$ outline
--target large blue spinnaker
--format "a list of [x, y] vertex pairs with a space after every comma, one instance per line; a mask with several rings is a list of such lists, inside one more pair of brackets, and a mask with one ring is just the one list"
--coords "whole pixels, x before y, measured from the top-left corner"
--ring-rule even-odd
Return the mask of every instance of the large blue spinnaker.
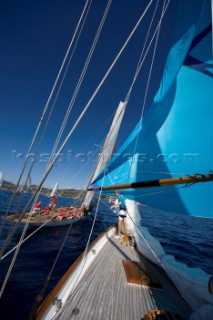
[[[206, 174], [213, 170], [213, 129], [212, 125], [213, 115], [213, 80], [212, 39], [211, 14], [210, 1], [194, 1], [190, 16], [185, 9], [189, 4], [181, 0], [179, 4], [177, 18], [179, 18], [181, 10], [184, 14], [182, 20], [175, 23], [171, 48], [168, 53], [166, 62], [159, 89], [151, 106], [146, 111], [134, 130], [105, 169], [94, 181], [93, 186], [103, 186], [176, 177], [187, 175]], [[122, 193], [128, 198], [165, 210], [189, 215], [213, 218], [213, 199], [212, 195], [213, 187], [212, 181], [204, 183], [197, 183], [190, 186], [170, 186], [159, 188], [131, 189], [123, 190]], [[179, 22], [181, 33], [177, 28]]]

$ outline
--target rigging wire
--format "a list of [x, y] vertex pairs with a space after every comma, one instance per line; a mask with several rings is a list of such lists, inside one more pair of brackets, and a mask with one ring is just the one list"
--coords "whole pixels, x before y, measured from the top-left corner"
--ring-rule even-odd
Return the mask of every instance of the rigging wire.
[[[57, 315], [53, 317], [54, 320], [56, 316], [57, 317], [61, 314], [62, 310], [65, 310], [68, 306], [68, 302], [70, 302], [72, 298], [72, 295], [76, 287], [81, 276], [86, 263], [87, 254], [89, 246], [94, 228], [97, 217], [98, 212], [100, 203], [100, 200], [102, 192], [100, 192], [98, 198], [97, 206], [95, 212], [92, 225], [88, 238], [86, 245], [81, 262], [79, 268], [80, 270], [75, 280], [73, 281], [75, 282], [71, 291], [63, 307], [62, 307]], [[104, 180], [103, 178], [103, 182], [104, 184]], [[80, 289], [83, 290], [83, 288]], [[103, 184], [102, 185], [103, 187]]]
[[25, 238], [23, 240], [20, 244], [18, 244], [15, 246], [4, 255], [2, 256], [0, 260], [3, 260], [5, 258], [11, 253], [19, 246], [20, 246], [26, 241], [30, 238], [42, 228], [49, 222], [58, 215], [58, 213], [56, 214], [51, 216], [50, 219], [46, 220], [44, 223], [31, 233]]
[[[46, 111], [49, 104], [52, 96], [60, 77], [63, 68], [66, 63], [72, 44], [78, 31], [78, 27], [80, 27], [81, 17], [83, 21], [83, 25], [84, 25], [91, 3], [89, 5], [87, 9], [87, 5], [88, 1], [87, 1], [80, 19], [73, 37], [69, 47], [66, 54], [60, 70], [57, 78], [54, 84], [54, 86], [51, 92], [51, 94], [46, 105]], [[36, 152], [35, 155], [36, 157], [37, 155], [42, 142], [43, 138], [45, 132], [52, 112], [56, 101], [56, 97], [50, 113], [47, 120], [45, 127]], [[82, 30], [82, 26], [79, 33], [76, 43], [71, 56], [67, 65], [66, 69], [56, 96], [58, 96], [58, 95], [66, 74], [72, 57], [80, 34]], [[24, 215], [25, 211], [27, 210], [29, 206], [27, 207], [26, 207], [24, 211], [19, 218], [18, 222], [17, 223], [14, 227], [14, 231], [12, 228], [11, 234], [8, 235], [9, 238], [9, 235], [11, 240], [11, 236], [12, 237]], [[13, 201], [13, 196], [9, 205], [6, 213], [5, 216], [7, 216], [9, 212], [9, 210]], [[35, 160], [35, 156], [34, 160], [31, 165], [28, 175], [29, 176], [33, 167]], [[21, 196], [17, 206], [17, 212], [20, 203], [22, 199], [22, 197]], [[33, 203], [33, 207], [34, 206], [36, 202], [36, 198]], [[31, 147], [28, 153], [31, 152]], [[7, 246], [9, 242], [5, 244]], [[28, 178], [27, 176], [26, 180], [26, 182]], [[41, 189], [37, 192], [39, 193]], [[3, 223], [4, 225], [4, 221], [3, 219]], [[0, 255], [1, 257], [1, 252]]]
[[[135, 73], [132, 83], [126, 97], [125, 101], [129, 101], [132, 90], [134, 85], [136, 81], [140, 71], [146, 58], [151, 47], [151, 45], [154, 40], [157, 33], [159, 34], [159, 30], [161, 25], [162, 20], [165, 14], [169, 4], [170, 0], [168, 0], [168, 2], [164, 10], [162, 8], [162, 12], [161, 17], [157, 25], [153, 35], [145, 52], [144, 54], [144, 52], [146, 44], [148, 40], [149, 35], [151, 30], [151, 28], [158, 5], [158, 1], [155, 8], [155, 9], [146, 38], [142, 50], [137, 67]], [[145, 98], [144, 100], [141, 117], [142, 118], [145, 106]], [[131, 164], [130, 163], [129, 173], [130, 175], [131, 167], [133, 160]], [[146, 92], [148, 92], [148, 83], [147, 85]], [[136, 148], [137, 141], [135, 144], [135, 150]], [[164, 6], [166, 1], [167, 0], [164, 0]], [[150, 72], [150, 77], [151, 75], [151, 70]], [[136, 152], [132, 153], [135, 154], [135, 153]]]
[[130, 34], [122, 47], [111, 65], [107, 71], [91, 97], [81, 113], [79, 117], [62, 144], [60, 148], [50, 164], [46, 174], [44, 178], [41, 183], [41, 186], [55, 163], [57, 160], [60, 154], [63, 150], [74, 131], [83, 117], [89, 107], [97, 94], [105, 81], [108, 77], [111, 71], [120, 57], [133, 35], [137, 29], [145, 14], [154, 0], [151, 0], [150, 2], [141, 16]]
[[[135, 224], [132, 218], [131, 219], [132, 221], [139, 233], [141, 238], [143, 239], [149, 249], [153, 254], [162, 268], [166, 271], [167, 270], [165, 266], [162, 263], [162, 257], [159, 258], [158, 256], [149, 244], [143, 235], [143, 234], [138, 228]], [[148, 81], [145, 93], [145, 97], [142, 109], [141, 115], [141, 119], [142, 119], [144, 112], [145, 106], [148, 90], [150, 79], [151, 72], [154, 60], [152, 58], [152, 62], [148, 79]], [[169, 4], [170, 0], [169, 0], [166, 5], [166, 9], [163, 8], [164, 12], [163, 12], [162, 16], [158, 25], [158, 33], [156, 39], [155, 47], [154, 51], [154, 55], [155, 55], [157, 41], [159, 37], [160, 26], [161, 24], [162, 18]], [[135, 154], [138, 142], [138, 134], [137, 137], [135, 145], [135, 150], [134, 154]], [[193, 309], [191, 301], [187, 299], [187, 301], [190, 307]], [[172, 272], [175, 277], [176, 273], [175, 272], [170, 270], [171, 274]], [[164, 3], [164, 7], [166, 2], [166, 0]], [[184, 188], [186, 187], [188, 186], [186, 185]], [[182, 189], [183, 187], [179, 187]], [[154, 58], [154, 56], [152, 57]]]
[[[130, 34], [122, 47], [111, 65], [107, 71], [99, 84], [91, 97], [81, 113], [79, 117], [72, 128], [62, 144], [49, 166], [48, 169], [43, 177], [34, 194], [27, 204], [24, 210], [23, 214], [27, 209], [32, 202], [35, 201], [35, 198], [37, 195], [48, 175], [56, 162], [67, 143], [81, 120], [92, 102], [100, 89], [118, 60], [124, 50], [134, 34], [143, 18], [154, 0], [151, 0], [137, 22], [135, 26]], [[10, 234], [10, 238], [11, 240], [11, 236]]]
[[[80, 31], [78, 31], [78, 35], [76, 41], [75, 39], [74, 47], [72, 50], [71, 55], [67, 64], [63, 75], [58, 89], [55, 96], [50, 112], [46, 121], [46, 123], [41, 136], [40, 141], [36, 150], [34, 160], [31, 165], [28, 175], [30, 175], [31, 172], [33, 168], [35, 161], [36, 158], [44, 137], [48, 124], [56, 103], [61, 89], [67, 73], [69, 68], [69, 66], [75, 51], [77, 45], [86, 20], [92, 1], [91, 1], [87, 8], [84, 16], [82, 20], [82, 24], [80, 28]], [[35, 200], [32, 206], [34, 206], [36, 202], [36, 200]], [[40, 189], [39, 194], [41, 190], [42, 189]], [[52, 153], [54, 152], [53, 150]], [[19, 220], [20, 221], [22, 218]]]
[[[80, 18], [73, 36], [70, 44], [64, 58], [63, 62], [53, 86], [53, 87], [43, 112], [32, 141], [30, 147], [28, 151], [28, 154], [30, 154], [33, 147], [39, 130], [44, 117], [46, 113], [50, 103], [52, 97], [59, 80], [63, 69], [65, 65], [70, 51], [75, 38], [87, 8], [89, 1], [90, 0], [87, 0]], [[35, 204], [37, 198], [42, 186], [42, 184], [40, 184], [36, 191], [26, 206], [21, 215], [18, 221], [15, 225], [14, 227], [8, 235], [6, 240], [0, 252], [0, 256], [1, 258], [3, 254], [11, 239], [18, 227], [19, 223], [20, 222], [31, 203]], [[18, 246], [15, 253], [9, 269], [5, 280], [0, 293], [0, 298], [2, 295], [5, 287], [13, 266], [15, 262], [17, 254], [18, 254], [20, 247]], [[20, 176], [18, 180], [17, 185], [19, 184], [22, 177], [28, 161], [28, 157], [26, 157]], [[8, 214], [14, 199], [15, 193], [15, 191], [12, 196], [11, 200], [7, 209], [6, 215]], [[21, 236], [20, 241], [22, 241], [25, 235], [27, 229], [28, 223], [29, 222], [26, 222], [26, 226], [24, 227], [23, 232]], [[31, 213], [28, 218], [30, 219], [32, 214], [32, 210]], [[4, 225], [4, 220], [3, 223]]]
[[[139, 25], [149, 8], [154, 0], [151, 0], [137, 22], [135, 26], [130, 34], [122, 47], [111, 65], [105, 74], [95, 91], [92, 96], [89, 100], [76, 122], [59, 149], [57, 153], [54, 157], [47, 170], [46, 173], [41, 180], [41, 181], [34, 194], [26, 206], [26, 207], [23, 213], [26, 211], [29, 206], [34, 200], [51, 170], [56, 162], [67, 143], [71, 136], [74, 131], [83, 117], [90, 105], [100, 89], [112, 70], [120, 56], [126, 47]], [[11, 234], [8, 238], [9, 239], [10, 237], [10, 240], [12, 236]], [[13, 233], [14, 234], [15, 230]]]
[[11, 262], [6, 275], [3, 282], [0, 292], [0, 299], [2, 296], [5, 288], [10, 275], [13, 267], [15, 263], [16, 259], [20, 249], [21, 243], [23, 240], [27, 230], [31, 216], [30, 214], [25, 225], [24, 226], [23, 231], [19, 240], [19, 242], [14, 254], [14, 255]]
[[[101, 126], [93, 136], [88, 140], [87, 141], [81, 149], [82, 151], [83, 153], [83, 151], [87, 146], [92, 144], [92, 141], [95, 141], [95, 138], [100, 136], [102, 130], [104, 131], [107, 127], [108, 123], [109, 123], [113, 116], [112, 114], [111, 116], [107, 118]], [[68, 167], [64, 169], [64, 170], [61, 174], [59, 178], [63, 176], [70, 167], [70, 164]], [[94, 155], [98, 154], [97, 153], [96, 150], [93, 154]], [[70, 184], [70, 180], [67, 184], [68, 187]], [[77, 175], [79, 174], [75, 174], [75, 178]], [[79, 173], [80, 171], [82, 169], [79, 169]]]
[[[83, 25], [85, 21], [85, 16], [87, 16], [91, 3], [88, 5], [89, 1], [93, 1], [91, 0], [87, 0], [84, 7], [80, 18], [77, 25], [73, 36], [68, 48], [61, 66], [55, 81], [49, 97], [43, 110], [42, 115], [37, 127], [27, 154], [28, 155], [30, 154], [32, 150], [34, 145], [40, 128], [43, 120], [48, 109], [52, 98], [57, 86], [62, 73], [65, 66], [73, 44], [79, 29], [81, 25], [83, 19]], [[46, 125], [43, 132], [37, 151], [35, 154], [37, 156], [38, 152], [38, 148], [39, 149], [48, 123], [56, 101], [56, 99], [58, 95], [66, 74], [69, 65], [75, 49], [75, 46], [74, 49], [70, 59], [65, 70], [64, 75], [61, 81], [56, 97], [49, 115], [47, 119]], [[22, 170], [18, 179], [17, 186], [12, 196], [6, 212], [5, 216], [7, 216], [14, 200], [15, 194], [19, 185], [27, 164], [29, 157], [26, 157]], [[31, 165], [31, 167], [27, 176], [26, 178], [26, 182], [30, 174], [35, 161], [35, 156], [34, 159]], [[0, 234], [2, 230], [5, 222], [3, 221], [0, 230]], [[77, 40], [78, 42], [78, 37]]]
[[[125, 102], [121, 104], [120, 103], [115, 113], [113, 121], [107, 136], [106, 138], [100, 154], [99, 153], [98, 163], [94, 172], [87, 186], [87, 190], [88, 189], [93, 180], [97, 178], [98, 174], [102, 171], [111, 158], [115, 147], [115, 143], [117, 138], [117, 136], [125, 110], [127, 106], [127, 102]], [[113, 148], [109, 148], [110, 143], [109, 142], [111, 138], [111, 144], [114, 139], [114, 143]], [[108, 146], [108, 151], [107, 149]]]
[[[133, 217], [129, 214], [129, 211], [127, 211], [127, 213], [130, 219], [134, 225], [135, 227], [136, 232], [139, 236], [140, 237], [144, 240], [144, 242], [149, 249], [152, 253], [158, 262], [159, 264], [166, 273], [168, 275], [167, 269], [162, 263], [162, 258], [166, 256], [166, 253], [163, 254], [165, 255], [158, 256], [155, 252], [155, 250], [151, 247], [149, 243], [146, 239], [143, 234], [143, 232], [140, 228], [135, 222]], [[190, 300], [186, 297], [185, 298], [187, 302], [193, 311], [193, 306]], [[175, 276], [177, 276], [177, 274], [175, 271], [169, 270], [171, 274], [173, 274], [175, 279]], [[198, 309], [197, 312], [203, 320], [204, 320], [202, 316], [199, 311]], [[158, 192], [161, 193], [169, 193], [169, 191], [164, 191], [162, 192]], [[157, 192], [156, 193], [148, 194], [148, 195], [156, 194]], [[145, 197], [147, 194], [144, 195]], [[144, 196], [142, 195], [140, 195], [140, 196]], [[185, 187], [187, 187], [186, 185]], [[181, 186], [180, 188], [182, 188]]]
[[[29, 204], [33, 201], [34, 201], [42, 185], [53, 166], [57, 160], [61, 152], [65, 146], [71, 135], [77, 126], [83, 116], [87, 110], [93, 100], [101, 87], [120, 56], [123, 51], [133, 35], [140, 23], [143, 17], [151, 4], [153, 0], [152, 0], [147, 7], [145, 11], [140, 18], [137, 23], [133, 30], [129, 36], [121, 49], [113, 62], [107, 72], [98, 86], [82, 112], [80, 116], [73, 127], [62, 145], [59, 150], [57, 154], [53, 159], [49, 166], [47, 171], [37, 189], [34, 195], [31, 200], [27, 205], [26, 208], [28, 208]], [[13, 264], [15, 263], [16, 257], [19, 251], [18, 247], [15, 253], [7, 275], [1, 290], [1, 296], [3, 292], [10, 273], [12, 269]], [[23, 231], [20, 241], [22, 241], [27, 229], [28, 223], [26, 223], [26, 224]]]
[[103, 27], [109, 11], [112, 0], [109, 0], [105, 9], [104, 14], [101, 21], [97, 31], [90, 50], [85, 63], [81, 74], [73, 94], [73, 96], [71, 100], [65, 116], [60, 130], [55, 142], [50, 158], [50, 162], [52, 161], [54, 157], [54, 153], [55, 153], [64, 130], [69, 117], [69, 116], [79, 92], [80, 88], [85, 76], [95, 49], [97, 44]]
[[[157, 26], [153, 36], [143, 58], [143, 55], [148, 39], [151, 29], [151, 27], [153, 23], [154, 17], [156, 13], [159, 2], [159, 0], [158, 0], [157, 4], [156, 4], [154, 13], [150, 24], [146, 38], [144, 43], [140, 57], [137, 65], [133, 79], [127, 94], [125, 100], [124, 100], [127, 104], [129, 100], [135, 83], [137, 79], [143, 64], [148, 53], [155, 36], [156, 33], [158, 29], [159, 24], [158, 22], [158, 26]], [[108, 175], [111, 181], [112, 181], [109, 172]], [[167, 0], [163, 0], [165, 1]], [[162, 17], [161, 18], [162, 20]], [[130, 169], [131, 171], [131, 168]]]
[[[169, 277], [167, 270], [167, 269], [162, 263], [162, 258], [166, 256], [166, 252], [165, 254], [159, 257], [152, 248], [149, 243], [144, 236], [142, 232], [139, 227], [135, 224], [134, 220], [129, 213], [128, 211], [127, 213], [135, 227], [136, 233], [138, 233], [139, 237], [141, 237], [146, 245], [149, 249], [150, 251], [154, 256], [158, 262], [159, 264]], [[191, 301], [188, 300], [186, 296], [185, 298], [187, 301], [187, 302], [193, 311], [193, 307]], [[175, 276], [178, 274], [174, 271], [170, 270], [170, 274], [171, 273]], [[200, 315], [202, 320], [203, 317]], [[196, 311], [199, 313], [199, 310]], [[204, 318], [203, 320], [205, 320]]]
[[[71, 54], [62, 78], [61, 81], [61, 82], [55, 96], [54, 100], [52, 104], [52, 107], [47, 120], [46, 123], [46, 125], [44, 129], [38, 149], [39, 149], [45, 133], [51, 116], [54, 109], [60, 92], [66, 76], [72, 59], [76, 49], [82, 31], [88, 15], [90, 9], [91, 3], [92, 5], [92, 0], [89, 1], [91, 1], [87, 8], [83, 19], [82, 24], [80, 27], [80, 29], [78, 32], [77, 38], [75, 41], [74, 46], [72, 50]], [[49, 160], [50, 163], [52, 155], [54, 153], [55, 149], [56, 141], [55, 144], [53, 147]], [[37, 151], [36, 155], [36, 157], [38, 153]]]
[[[162, 20], [165, 14], [170, 2], [170, 0], [166, 3], [166, 0], [164, 0], [161, 16], [156, 29], [152, 38], [152, 41], [156, 35], [156, 39], [155, 41], [153, 54], [150, 68], [149, 72], [148, 79], [145, 92], [145, 95], [142, 107], [141, 116], [140, 121], [141, 121], [145, 110], [145, 106], [149, 89], [150, 81], [153, 67], [155, 56], [159, 38]], [[136, 136], [133, 154], [134, 155], [136, 154], [137, 144], [138, 146], [139, 134], [139, 128], [138, 126], [138, 131]], [[130, 166], [129, 173], [130, 175], [131, 168], [134, 161], [134, 156], [133, 158]], [[148, 49], [150, 46], [149, 44], [149, 46]], [[150, 43], [151, 45], [151, 42]]]
[[[56, 256], [52, 266], [49, 273], [46, 278], [43, 286], [36, 298], [33, 306], [30, 313], [29, 319], [34, 319], [35, 312], [36, 312], [39, 305], [47, 288], [49, 282], [51, 278], [53, 272], [57, 263], [61, 253], [63, 249], [69, 235], [73, 225], [73, 224], [74, 223], [70, 224], [68, 229], [63, 240], [60, 248]], [[78, 212], [79, 210], [81, 208], [78, 208]]]
[[151, 29], [154, 19], [157, 9], [159, 2], [159, 0], [158, 0], [156, 6], [155, 5], [155, 10], [153, 14], [151, 22], [149, 26], [148, 32], [147, 32], [146, 36], [142, 50], [137, 66], [134, 77], [128, 92], [126, 97], [125, 100], [125, 101], [129, 101], [130, 96], [135, 83], [140, 72], [142, 65], [142, 60], [145, 48], [151, 31]]
[[[99, 37], [104, 23], [106, 19], [112, 0], [109, 0], [106, 8], [100, 25], [97, 32], [91, 49], [89, 53], [89, 55], [87, 59], [82, 73], [78, 83], [76, 89], [74, 93], [74, 100], [72, 100], [65, 117], [64, 122], [58, 136], [55, 144], [53, 148], [53, 152], [51, 155], [50, 160], [50, 164], [52, 160], [54, 163], [54, 151], [58, 144], [63, 131], [63, 127], [64, 127], [68, 119], [69, 114], [71, 110], [76, 97], [78, 92], [80, 88], [80, 84], [82, 83], [84, 75], [85, 75], [87, 69], [91, 58], [93, 53]], [[57, 261], [61, 251], [60, 251], [56, 259], [56, 261]], [[25, 228], [23, 231], [24, 235], [26, 233]], [[49, 172], [48, 169], [49, 166], [47, 166], [47, 170], [45, 171]], [[53, 270], [54, 269], [55, 263], [57, 262], [55, 262], [53, 266]], [[52, 169], [51, 164], [50, 165], [50, 169]], [[63, 242], [62, 246], [63, 248], [63, 244], [66, 242]], [[60, 154], [59, 151], [58, 154]], [[31, 217], [31, 216], [32, 215], [28, 216]]]
[[[164, 8], [166, 1], [164, 3], [162, 14], [160, 21], [156, 30], [158, 30], [155, 44], [154, 53], [153, 58], [152, 56], [152, 61], [150, 70], [147, 84], [145, 93], [145, 97], [144, 101], [141, 116], [141, 120], [143, 115], [146, 101], [149, 87], [150, 79], [153, 66], [154, 59], [156, 51], [159, 35], [162, 18], [166, 10], [164, 10]], [[162, 264], [161, 260], [155, 252], [151, 247], [144, 237], [142, 233], [135, 224], [134, 220], [133, 220], [129, 214], [128, 214], [130, 217], [138, 232], [145, 242], [150, 251], [151, 251], [156, 258], [159, 263], [162, 267], [162, 268], [166, 270], [166, 269]], [[138, 141], [138, 134], [137, 137], [135, 145], [135, 149], [134, 154], [135, 154]], [[129, 95], [131, 92], [131, 90], [128, 94], [126, 99], [129, 99]], [[168, 0], [167, 7], [168, 7], [169, 2]], [[131, 167], [130, 165], [130, 169], [131, 171]], [[135, 81], [135, 80], [136, 79], [132, 80]]]

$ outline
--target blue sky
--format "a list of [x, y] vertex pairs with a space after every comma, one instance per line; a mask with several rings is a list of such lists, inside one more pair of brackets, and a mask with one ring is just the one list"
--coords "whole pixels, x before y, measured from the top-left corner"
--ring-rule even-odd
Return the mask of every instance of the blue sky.
[[[85, 1], [79, 0], [44, 0], [5, 1], [1, 4], [0, 19], [1, 48], [0, 57], [0, 108], [1, 112], [0, 139], [1, 150], [0, 165], [0, 170], [4, 175], [5, 180], [16, 182], [43, 110], [84, 6]], [[141, 51], [152, 9], [141, 25], [94, 101], [64, 150], [60, 160], [49, 175], [45, 185], [51, 187], [58, 181], [59, 187], [82, 188], [86, 186], [95, 164], [93, 160], [100, 148], [95, 145], [102, 145], [114, 113], [119, 101], [124, 99], [130, 86]], [[64, 138], [81, 112], [139, 18], [148, 2], [139, 0], [113, 0], [109, 13], [86, 76], [75, 104], [63, 136]], [[32, 174], [32, 183], [37, 184], [42, 176], [45, 168], [47, 158], [50, 153], [79, 76], [107, 2], [98, 0], [92, 4], [89, 14], [76, 51], [73, 57], [68, 75], [54, 110], [35, 165]], [[122, 125], [118, 141], [118, 146], [122, 143], [134, 127], [140, 116], [146, 83], [147, 64], [141, 72], [133, 91]], [[158, 81], [153, 76], [151, 84], [150, 100], [157, 88]], [[164, 62], [159, 60], [156, 67], [161, 69]]]

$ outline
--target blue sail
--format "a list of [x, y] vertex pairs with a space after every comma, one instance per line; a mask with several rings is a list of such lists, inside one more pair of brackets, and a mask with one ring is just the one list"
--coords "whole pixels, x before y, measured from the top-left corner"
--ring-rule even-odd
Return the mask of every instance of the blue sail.
[[[211, 12], [210, 1], [194, 1], [191, 13], [186, 7], [190, 3], [178, 0], [177, 21], [180, 28], [174, 28], [170, 50], [167, 54], [167, 58], [158, 91], [154, 98], [152, 105], [147, 109], [142, 118], [120, 149], [102, 173], [97, 177], [92, 186], [106, 186], [141, 181], [147, 181], [167, 178], [180, 177], [185, 175], [206, 174], [213, 170], [213, 131], [212, 127], [213, 113], [213, 76]], [[188, 215], [213, 218], [213, 199], [212, 195], [213, 187], [212, 181], [184, 186], [170, 186], [159, 188], [129, 189], [121, 191], [126, 197], [151, 206], [178, 213]], [[180, 24], [180, 12], [184, 13]]]

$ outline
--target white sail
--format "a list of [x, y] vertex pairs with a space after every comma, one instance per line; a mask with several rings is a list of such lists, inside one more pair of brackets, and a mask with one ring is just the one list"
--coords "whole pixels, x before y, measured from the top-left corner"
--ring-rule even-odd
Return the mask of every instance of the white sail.
[[4, 178], [2, 172], [0, 172], [0, 186], [2, 186]]
[[57, 181], [53, 189], [52, 190], [51, 195], [50, 193], [50, 197], [53, 197], [57, 191], [58, 189], [58, 184]]
[[28, 192], [30, 188], [31, 184], [31, 176], [29, 176], [27, 180], [26, 185], [25, 192]]
[[110, 130], [107, 136], [101, 153], [98, 162], [96, 169], [93, 175], [92, 180], [94, 180], [99, 173], [100, 173], [111, 158], [115, 145], [117, 137], [120, 127], [123, 117], [127, 102], [120, 102], [114, 117]]
[[[132, 200], [127, 199], [126, 203], [128, 211], [127, 225], [127, 229], [130, 236], [134, 236], [137, 244], [137, 248], [141, 253], [141, 254], [147, 258], [155, 264], [164, 269], [172, 281], [176, 286], [181, 294], [190, 304], [195, 310], [202, 307], [203, 304], [210, 305], [212, 300], [212, 294], [206, 290], [209, 284], [209, 275], [202, 270], [197, 268], [190, 268], [185, 264], [177, 261], [174, 256], [166, 254], [159, 241], [154, 238], [149, 232], [147, 228], [141, 226], [141, 218], [136, 202]], [[157, 210], [147, 206], [145, 210], [151, 213]], [[159, 214], [160, 216], [160, 209]]]
[[14, 193], [18, 194], [24, 192], [28, 192], [30, 188], [31, 184], [31, 176], [29, 175], [26, 181], [25, 179], [25, 182], [21, 183], [17, 188], [16, 192]]
[[[159, 192], [148, 189], [146, 194], [142, 191], [134, 187], [134, 183], [153, 182], [157, 183], [165, 175], [169, 178], [185, 172], [190, 174], [193, 167], [191, 161], [180, 161], [179, 155], [187, 153], [194, 154], [198, 150], [203, 158], [195, 163], [196, 172], [207, 172], [206, 168], [211, 171], [212, 146], [211, 142], [212, 130], [210, 133], [212, 114], [211, 104], [212, 98], [212, 59], [207, 58], [204, 48], [209, 49], [204, 35], [211, 36], [209, 26], [197, 30], [197, 23], [200, 19], [200, 13], [205, 13], [203, 4], [211, 1], [199, 0], [193, 2], [193, 10], [189, 10], [191, 4], [184, 0], [173, 0], [168, 9], [175, 12], [164, 18], [169, 1], [164, 1], [163, 10], [159, 15], [160, 20], [157, 26], [159, 46], [166, 47], [165, 53], [161, 50], [162, 56], [165, 60], [165, 66], [158, 89], [157, 94], [146, 103], [146, 98], [139, 121], [132, 133], [127, 138], [116, 155], [112, 157], [117, 136], [126, 106], [126, 102], [119, 104], [111, 127], [105, 142], [94, 173], [90, 182], [94, 184], [94, 189], [105, 187], [116, 188], [116, 185], [132, 182], [132, 189], [123, 192], [127, 198], [126, 203], [129, 215], [127, 222], [129, 235], [135, 237], [137, 249], [150, 261], [163, 269], [175, 286], [170, 289], [170, 284], [162, 287], [163, 295], [159, 296], [157, 290], [137, 288], [141, 295], [141, 300], [136, 300], [133, 291], [136, 286], [128, 286], [132, 292], [129, 300], [124, 287], [124, 280], [119, 284], [124, 268], [120, 263], [124, 258], [135, 261], [136, 254], [132, 257], [124, 252], [129, 247], [124, 245], [125, 236], [122, 241], [114, 237], [116, 242], [110, 238], [115, 231], [109, 232], [88, 249], [87, 247], [81, 258], [70, 268], [68, 273], [63, 277], [40, 309], [38, 319], [67, 319], [73, 316], [83, 318], [81, 313], [83, 309], [87, 311], [89, 316], [95, 319], [115, 319], [119, 318], [134, 319], [145, 318], [145, 310], [158, 307], [167, 309], [167, 304], [171, 298], [172, 306], [179, 311], [176, 305], [176, 299], [172, 299], [172, 291], [176, 287], [185, 299], [192, 315], [183, 318], [192, 320], [199, 319], [211, 320], [211, 311], [207, 313], [207, 309], [212, 308], [213, 276], [207, 274], [201, 270], [189, 268], [185, 265], [176, 261], [174, 257], [167, 255], [161, 246], [159, 241], [151, 236], [146, 228], [142, 227], [140, 215], [136, 202], [153, 204], [165, 210], [173, 206], [182, 214], [192, 214], [195, 207], [197, 212], [191, 215], [207, 214], [212, 217], [212, 198], [210, 193], [212, 186], [206, 183], [201, 192], [198, 184], [187, 185], [187, 188], [175, 188], [171, 187], [165, 192]], [[160, 52], [155, 49], [154, 56], [149, 55], [147, 60], [152, 61], [150, 77], [146, 80], [148, 84], [153, 85], [149, 80], [155, 75], [156, 89], [158, 85], [158, 64], [154, 63], [154, 57]], [[101, 242], [114, 242], [112, 249], [122, 253], [118, 260], [111, 256]], [[90, 265], [93, 259], [101, 261], [105, 254], [104, 266], [111, 273], [103, 274], [103, 264]], [[92, 205], [95, 194], [91, 191], [86, 194], [84, 203]], [[96, 297], [91, 294], [92, 286], [101, 300], [100, 307], [96, 301]], [[124, 307], [130, 302], [131, 308], [130, 317], [124, 312]], [[136, 317], [133, 310], [141, 308], [140, 315]], [[83, 116], [89, 106], [91, 99], [86, 106], [79, 119]], [[203, 37], [204, 46], [196, 47]], [[57, 189], [57, 183], [50, 196], [54, 196]], [[114, 289], [113, 285], [121, 289], [118, 295]], [[118, 317], [114, 316], [119, 307], [121, 311]], [[74, 301], [79, 289], [81, 297]], [[64, 142], [67, 142], [73, 131], [72, 129]], [[102, 293], [109, 289], [104, 300]], [[108, 317], [102, 310], [111, 311]], [[74, 306], [68, 310], [67, 306], [74, 302]], [[172, 155], [170, 161], [166, 161], [167, 155]], [[86, 300], [86, 291], [92, 299]], [[94, 286], [95, 277], [98, 281], [98, 286]], [[126, 41], [120, 52], [122, 52], [128, 42]], [[54, 164], [54, 160], [48, 170], [47, 175]], [[93, 269], [95, 274], [87, 278]], [[147, 199], [152, 202], [143, 201], [145, 194]], [[63, 151], [65, 143], [58, 150]], [[160, 25], [164, 33], [160, 35]], [[119, 268], [118, 273], [115, 268], [119, 263]], [[109, 300], [111, 304], [103, 304]], [[165, 30], [171, 31], [165, 35]], [[185, 309], [185, 304], [179, 309]], [[147, 93], [151, 89], [147, 86]], [[121, 303], [117, 298], [121, 296]], [[205, 307], [204, 313], [200, 310]], [[202, 207], [197, 206], [198, 201]], [[98, 316], [93, 316], [96, 311]], [[44, 183], [45, 177], [40, 185]], [[142, 273], [140, 279], [144, 278]]]
[[[124, 114], [127, 103], [128, 102], [120, 102], [115, 114], [113, 121], [108, 134], [105, 140], [100, 156], [98, 160], [98, 164], [97, 165], [93, 175], [90, 181], [93, 181], [103, 169], [109, 161], [111, 159], [114, 149], [117, 137], [120, 127]], [[91, 192], [87, 192], [84, 200], [84, 204], [88, 205], [93, 203], [91, 203], [94, 193], [90, 191]]]
[[[167, 186], [165, 191], [160, 191], [156, 184], [150, 191], [151, 181], [166, 179], [181, 176], [181, 173], [190, 176], [198, 172], [211, 173], [212, 155], [212, 132], [210, 123], [213, 117], [212, 108], [212, 30], [210, 12], [210, 1], [197, 1], [193, 9], [194, 17], [189, 19], [186, 6], [187, 1], [180, 1], [179, 6], [181, 17], [185, 18], [185, 23], [180, 23], [177, 15], [178, 28], [174, 34], [162, 77], [162, 81], [153, 102], [143, 115], [143, 117], [118, 151], [119, 156], [113, 158], [106, 168], [94, 182], [94, 187], [124, 185], [130, 182], [134, 184], [131, 188], [121, 191], [124, 197], [143, 203], [153, 208], [158, 208], [158, 216], [162, 215], [160, 210], [198, 217], [213, 217], [212, 206], [213, 201], [212, 194], [212, 181], [205, 184], [188, 184], [185, 188], [177, 186]], [[197, 317], [196, 319], [212, 319], [213, 310], [212, 301], [212, 292], [213, 276], [199, 269], [188, 267], [171, 256], [166, 254], [158, 241], [151, 236], [146, 228], [138, 227], [134, 233], [134, 224], [131, 229], [134, 234], [138, 250], [151, 261], [164, 269], [181, 294], [192, 308]], [[202, 160], [190, 161], [183, 161], [180, 156], [187, 150], [187, 154], [198, 154]], [[133, 188], [137, 182], [149, 182], [148, 188]], [[211, 310], [208, 314], [208, 318], [203, 312], [204, 308], [210, 308], [211, 304]], [[167, 155], [176, 157], [174, 161], [166, 159]], [[133, 221], [138, 211], [133, 208]], [[128, 159], [122, 155], [129, 154], [133, 157]], [[129, 213], [131, 208], [127, 205]]]

